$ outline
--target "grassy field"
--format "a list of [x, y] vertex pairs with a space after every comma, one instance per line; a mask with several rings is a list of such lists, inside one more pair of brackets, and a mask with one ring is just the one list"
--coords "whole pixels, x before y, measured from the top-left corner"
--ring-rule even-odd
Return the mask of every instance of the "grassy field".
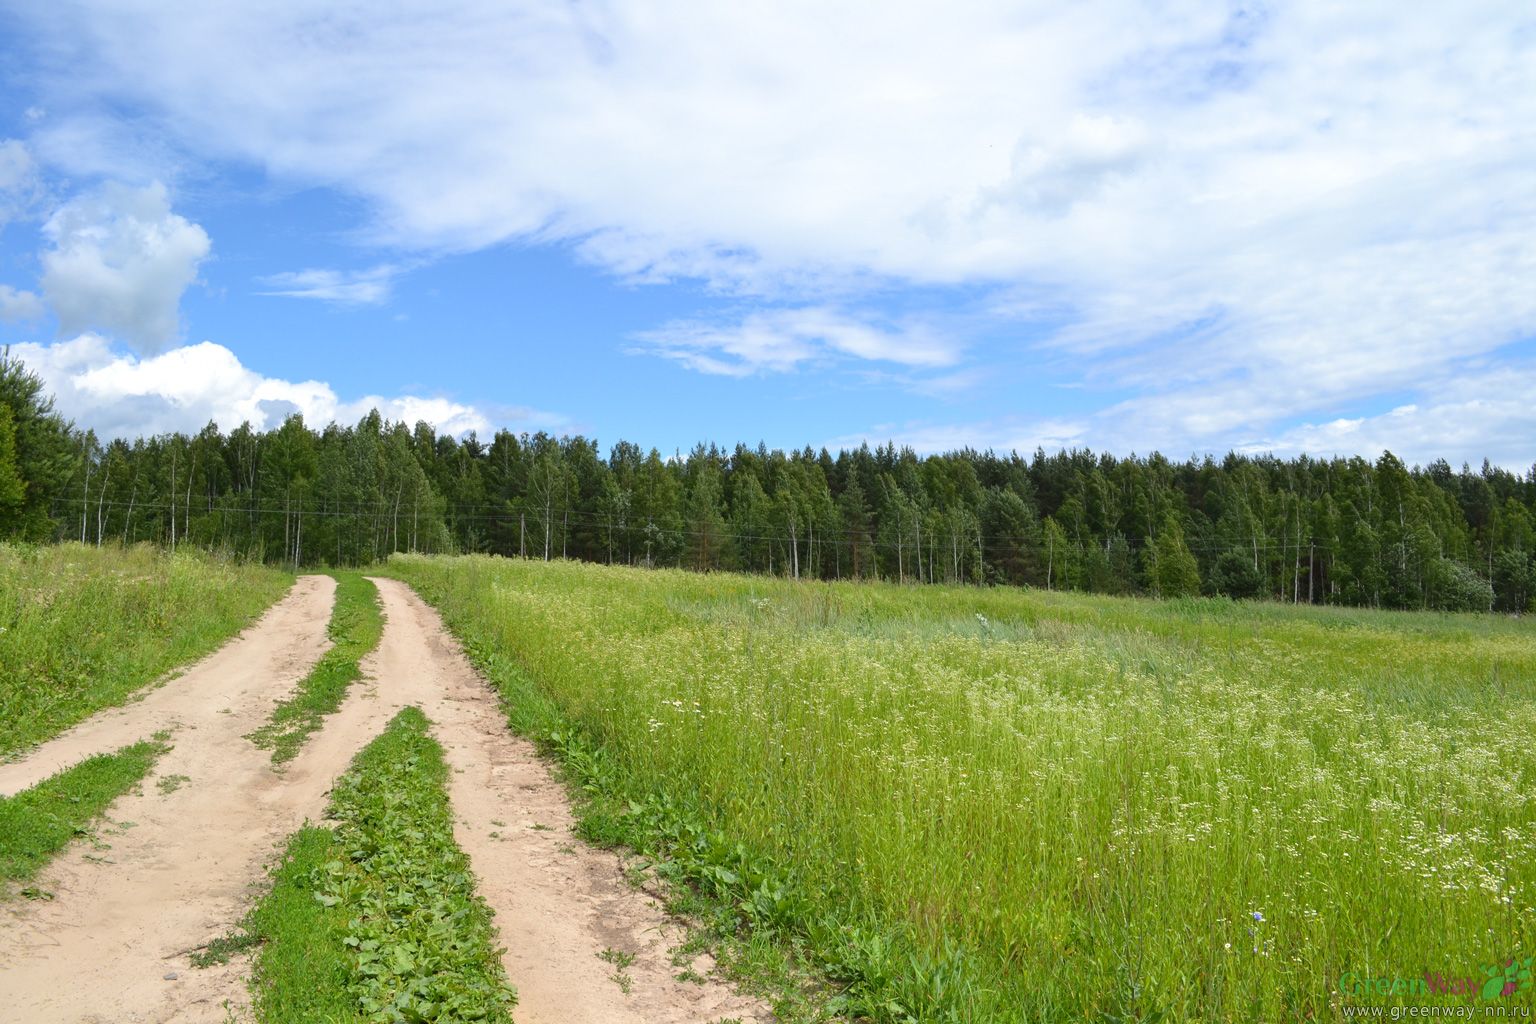
[[207, 654], [251, 622], [292, 584], [292, 575], [260, 566], [240, 565], [191, 554], [170, 555], [146, 545], [124, 550], [68, 544], [50, 547], [0, 546], [0, 750], [1, 759], [55, 735], [101, 708], [117, 704], [167, 671]]
[[[680, 860], [673, 875], [736, 900], [740, 922], [797, 949], [843, 991], [835, 1005], [880, 1020], [1292, 1020], [1332, 1016], [1342, 1004], [1469, 1001], [1467, 995], [1379, 995], [1379, 979], [1475, 979], [1536, 947], [1536, 631], [1525, 621], [1201, 601], [1163, 603], [1032, 591], [830, 585], [477, 558], [396, 557], [389, 568], [435, 604], [494, 679], [527, 679], [512, 720], [563, 750], [576, 780], [623, 800], [612, 834]], [[1530, 1006], [1531, 990], [1518, 987], [1507, 1001]]]

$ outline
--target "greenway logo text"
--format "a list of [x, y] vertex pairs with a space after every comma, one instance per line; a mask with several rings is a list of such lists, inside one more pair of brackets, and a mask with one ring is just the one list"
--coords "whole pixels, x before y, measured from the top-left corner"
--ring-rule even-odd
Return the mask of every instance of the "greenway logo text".
[[1428, 972], [1415, 976], [1375, 976], [1346, 972], [1339, 979], [1339, 994], [1344, 998], [1358, 1001], [1380, 999], [1445, 998], [1469, 1000], [1471, 1004], [1379, 1005], [1346, 1004], [1341, 1007], [1344, 1016], [1398, 1020], [1417, 1017], [1466, 1018], [1480, 1017], [1509, 1018], [1531, 1018], [1531, 1009], [1524, 1000], [1514, 1001], [1510, 997], [1529, 992], [1532, 986], [1532, 957], [1511, 958], [1481, 968], [1481, 977]]

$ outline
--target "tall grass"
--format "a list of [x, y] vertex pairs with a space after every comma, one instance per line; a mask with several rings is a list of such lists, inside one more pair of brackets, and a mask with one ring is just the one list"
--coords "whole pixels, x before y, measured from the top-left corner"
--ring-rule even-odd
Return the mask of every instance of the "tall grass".
[[104, 707], [120, 703], [136, 690], [175, 667], [205, 655], [247, 625], [291, 585], [292, 575], [260, 566], [237, 564], [195, 554], [171, 555], [148, 545], [125, 549], [68, 544], [50, 547], [0, 545], [0, 758], [47, 739]]
[[[839, 976], [926, 971], [924, 983], [873, 1015], [894, 1020], [1268, 1020], [1320, 1018], [1359, 998], [1350, 978], [1471, 976], [1536, 946], [1536, 635], [1528, 624], [1488, 618], [1303, 609], [1209, 601], [1167, 603], [1018, 591], [800, 584], [756, 578], [485, 559], [399, 557], [389, 567], [438, 606], [473, 649], [514, 659], [573, 724], [642, 787], [697, 804], [726, 835], [782, 866], [809, 900], [807, 934], [862, 936], [863, 950]], [[909, 966], [885, 953], [884, 935], [918, 952]]]

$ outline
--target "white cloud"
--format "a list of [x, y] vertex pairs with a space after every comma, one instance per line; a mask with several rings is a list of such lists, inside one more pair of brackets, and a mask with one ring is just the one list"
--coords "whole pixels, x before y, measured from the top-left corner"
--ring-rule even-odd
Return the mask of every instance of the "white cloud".
[[[367, 395], [345, 401], [326, 383], [314, 380], [296, 381], [267, 377], [243, 365], [229, 349], [208, 341], [141, 358], [118, 352], [100, 335], [88, 334], [50, 345], [29, 343], [13, 346], [11, 354], [44, 379], [61, 413], [107, 437], [137, 437], [176, 431], [195, 432], [212, 420], [228, 431], [246, 420], [259, 429], [271, 429], [295, 411], [316, 428], [329, 422], [354, 423], [375, 408], [387, 419], [409, 423], [425, 420], [444, 433], [491, 430], [491, 418], [478, 408], [443, 397]], [[504, 421], [533, 429], [562, 424], [561, 417], [527, 409], [501, 411]]]
[[677, 321], [634, 336], [643, 346], [635, 351], [648, 352], [672, 359], [700, 372], [740, 377], [762, 372], [789, 372], [808, 362], [841, 356], [920, 367], [941, 367], [953, 364], [960, 354], [958, 345], [927, 325], [915, 322], [886, 327], [821, 306], [753, 312], [731, 322]]
[[1389, 450], [1410, 464], [1425, 465], [1436, 459], [1479, 465], [1484, 458], [1519, 474], [1536, 466], [1536, 361], [1462, 367], [1455, 373], [1424, 384], [1419, 399], [1376, 414], [1299, 422], [1237, 441], [1233, 425], [1240, 419], [1223, 411], [1253, 396], [1242, 392], [1203, 412], [1197, 402], [1182, 405], [1184, 422], [1156, 421], [1128, 414], [1128, 409], [1139, 409], [1140, 400], [1077, 416], [1010, 417], [950, 423], [918, 421], [878, 425], [871, 430], [834, 439], [829, 445], [882, 444], [889, 440], [927, 454], [966, 447], [1030, 453], [1038, 446], [1050, 451], [1074, 447], [1090, 447], [1119, 454], [1161, 452], [1175, 459], [1234, 450], [1250, 454], [1309, 455], [1323, 458], [1358, 455], [1374, 458]]
[[35, 174], [35, 165], [27, 148], [19, 139], [0, 140], [0, 193], [17, 191], [32, 180]]
[[909, 447], [920, 454], [933, 454], [969, 448], [977, 450], [1015, 451], [1027, 457], [1038, 447], [1052, 452], [1064, 448], [1083, 447], [1089, 424], [1082, 420], [1066, 418], [1042, 418], [1031, 420], [1020, 416], [961, 423], [929, 423], [914, 421], [878, 425], [865, 432], [844, 435], [824, 443], [829, 449], [852, 448], [865, 443], [873, 447], [891, 442], [899, 447]]
[[39, 197], [40, 185], [36, 164], [26, 145], [18, 139], [0, 140], [0, 229], [4, 228], [9, 222], [26, 213]]
[[57, 210], [43, 227], [50, 246], [41, 254], [43, 296], [59, 318], [60, 332], [66, 335], [88, 330], [105, 331], [147, 354], [162, 351], [180, 336], [179, 305], [183, 292], [195, 279], [198, 266], [210, 251], [210, 240], [201, 227], [172, 212], [165, 187], [158, 183], [138, 189], [110, 182], [98, 191], [73, 199]]
[[260, 279], [260, 283], [268, 289], [260, 294], [275, 296], [315, 299], [342, 305], [374, 305], [388, 300], [392, 281], [404, 268], [391, 264], [384, 264], [372, 268], [354, 271], [323, 269], [314, 269], [276, 274]]
[[29, 321], [39, 319], [44, 315], [45, 308], [38, 296], [31, 292], [16, 289], [8, 285], [0, 284], [0, 322]]
[[[146, 135], [208, 158], [250, 160], [291, 182], [329, 184], [372, 201], [378, 239], [414, 248], [472, 249], [509, 240], [567, 242], [592, 262], [639, 280], [694, 274], [725, 290], [766, 294], [779, 306], [860, 296], [873, 284], [978, 285], [1010, 293], [1007, 315], [1068, 323], [1050, 358], [1092, 384], [1139, 394], [1093, 420], [1180, 447], [1269, 437], [1300, 415], [1320, 421], [1385, 392], [1417, 385], [1536, 331], [1536, 18], [1527, 5], [1488, 0], [1405, 8], [1383, 0], [1343, 4], [1306, 0], [1269, 7], [1209, 3], [971, 4], [942, 13], [918, 3], [736, 5], [583, 3], [330, 5], [58, 0], [28, 13], [53, 63], [36, 85], [51, 114], [36, 130], [36, 151], [57, 162], [115, 152], [90, 140], [125, 132], [86, 100], [107, 95], [141, 112]], [[887, 333], [832, 339], [777, 324], [671, 324], [644, 340], [656, 351], [709, 374], [781, 371], [828, 354], [891, 359]], [[174, 161], [146, 145], [133, 159]]]
[[1536, 465], [1536, 364], [1515, 364], [1475, 370], [1429, 385], [1418, 402], [1402, 405], [1380, 414], [1304, 424], [1286, 430], [1261, 448], [1283, 454], [1304, 452], [1321, 455], [1374, 453], [1389, 449], [1409, 462], [1426, 463], [1438, 458], [1478, 465], [1484, 457], [1514, 472], [1524, 473]]

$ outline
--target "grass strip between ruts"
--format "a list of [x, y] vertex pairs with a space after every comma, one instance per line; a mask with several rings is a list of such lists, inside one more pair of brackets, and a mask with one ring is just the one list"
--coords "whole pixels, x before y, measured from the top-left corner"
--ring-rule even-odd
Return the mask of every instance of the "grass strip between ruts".
[[272, 763], [280, 765], [296, 756], [310, 735], [321, 727], [323, 719], [338, 709], [349, 685], [361, 678], [360, 662], [377, 644], [382, 634], [383, 616], [375, 585], [359, 573], [340, 573], [328, 633], [335, 645], [325, 653], [291, 696], [276, 707], [268, 723], [248, 737], [260, 747], [272, 749]]
[[245, 919], [245, 934], [223, 941], [226, 948], [260, 944], [252, 980], [257, 1018], [265, 1024], [383, 1021], [481, 1021], [508, 1024], [515, 997], [501, 966], [491, 911], [475, 891], [467, 859], [454, 841], [442, 749], [429, 735], [427, 718], [416, 708], [407, 708], [361, 753], [335, 787], [329, 812], [337, 828], [304, 827], [293, 836], [274, 874], [273, 889]]
[[[104, 754], [93, 756], [11, 797], [0, 797], [0, 882], [27, 882], [75, 837], [86, 835], [91, 824], [115, 799], [143, 780], [160, 755], [169, 749], [163, 733], [153, 738]], [[40, 891], [22, 890], [25, 895], [47, 896]]]

